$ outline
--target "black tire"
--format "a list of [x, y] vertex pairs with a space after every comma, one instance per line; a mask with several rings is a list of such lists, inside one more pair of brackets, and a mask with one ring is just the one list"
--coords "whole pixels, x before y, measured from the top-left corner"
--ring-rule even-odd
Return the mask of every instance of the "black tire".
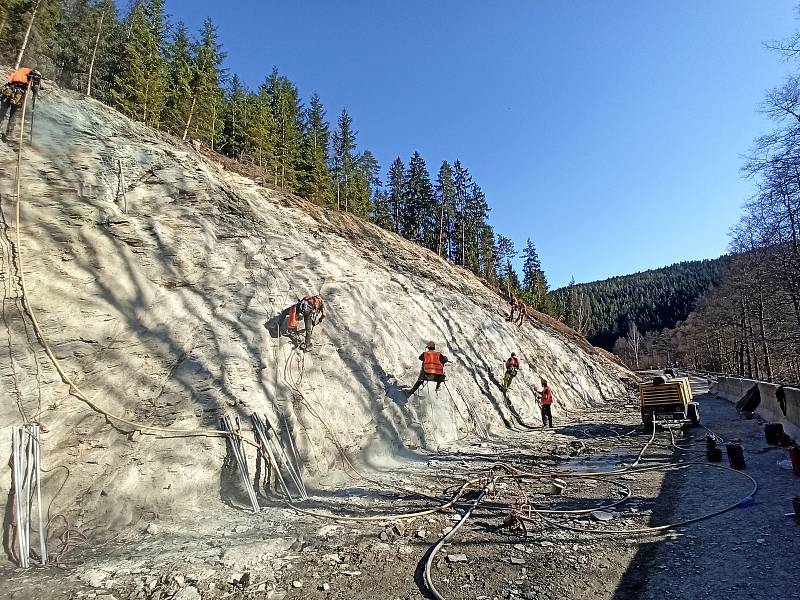
[[689, 403], [687, 406], [687, 415], [690, 421], [691, 425], [695, 427], [699, 426], [700, 422], [699, 408], [696, 403]]

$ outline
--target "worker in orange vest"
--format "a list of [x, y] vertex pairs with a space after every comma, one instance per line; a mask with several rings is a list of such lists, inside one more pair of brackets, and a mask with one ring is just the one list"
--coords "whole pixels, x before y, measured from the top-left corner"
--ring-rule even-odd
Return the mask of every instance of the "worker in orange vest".
[[413, 395], [422, 384], [426, 381], [436, 381], [436, 392], [440, 389], [441, 384], [445, 381], [444, 365], [448, 362], [448, 358], [436, 350], [435, 343], [431, 341], [427, 343], [426, 350], [418, 357], [423, 364], [417, 381], [408, 393], [409, 396]]
[[541, 409], [542, 421], [543, 427], [553, 427], [551, 406], [552, 408], [553, 401], [553, 394], [546, 380], [541, 379], [542, 389], [539, 395], [539, 399], [538, 401]]
[[511, 355], [504, 365], [506, 369], [503, 380], [503, 392], [507, 391], [510, 387], [510, 385], [517, 373], [519, 369], [520, 364], [516, 354], [512, 352]]
[[29, 89], [33, 90], [35, 96], [38, 92], [41, 81], [41, 73], [28, 67], [22, 67], [13, 72], [4, 86], [0, 90], [0, 130], [8, 115], [8, 124], [5, 131], [0, 132], [0, 137], [5, 141], [12, 139], [17, 122], [17, 112], [22, 105]]
[[289, 308], [287, 328], [292, 335], [296, 334], [300, 318], [303, 318], [305, 326], [305, 340], [302, 348], [306, 351], [310, 350], [312, 333], [315, 326], [325, 319], [325, 313], [324, 302], [318, 294], [314, 296], [307, 296]]

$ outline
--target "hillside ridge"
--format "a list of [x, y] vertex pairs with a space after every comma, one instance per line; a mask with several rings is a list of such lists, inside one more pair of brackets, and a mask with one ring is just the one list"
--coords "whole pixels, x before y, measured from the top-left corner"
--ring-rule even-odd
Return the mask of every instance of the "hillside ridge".
[[[556, 419], [626, 395], [622, 379], [631, 375], [563, 326], [540, 314], [520, 328], [505, 321], [503, 300], [474, 275], [437, 257], [434, 253], [350, 215], [323, 209], [299, 198], [265, 188], [206, 159], [191, 146], [132, 121], [96, 101], [48, 85], [38, 101], [34, 143], [23, 151], [22, 240], [29, 297], [49, 343], [69, 374], [96, 404], [133, 422], [178, 429], [218, 429], [221, 416], [237, 417], [246, 431], [251, 413], [267, 415], [296, 450], [309, 486], [324, 486], [347, 476], [347, 461], [373, 471], [420, 457], [418, 451], [524, 430], [537, 419], [533, 392], [546, 377], [557, 392]], [[223, 439], [156, 435], [107, 420], [72, 398], [31, 334], [22, 309], [14, 258], [13, 175], [0, 179], [3, 223], [4, 315], [10, 342], [0, 361], [2, 393], [17, 400], [2, 407], [3, 423], [40, 422], [47, 430], [42, 442], [46, 464], [66, 466], [70, 476], [54, 471], [45, 478], [46, 490], [60, 490], [53, 507], [79, 521], [91, 518], [108, 527], [131, 525], [146, 511], [202, 510], [207, 502], [239, 503], [243, 494], [235, 478], [224, 476], [227, 450]], [[314, 349], [306, 354], [274, 330], [275, 319], [298, 298], [320, 292], [328, 308], [328, 317], [314, 332]], [[426, 387], [410, 399], [405, 392], [419, 373], [418, 354], [430, 338], [452, 359], [446, 387], [438, 394]], [[504, 359], [516, 350], [525, 362], [508, 399], [498, 389]], [[7, 145], [0, 148], [2, 173], [13, 174], [16, 155]], [[120, 165], [126, 182], [127, 215], [118, 192]], [[1, 443], [10, 435], [8, 427], [0, 429]], [[1, 479], [0, 494], [8, 490], [9, 480]]]

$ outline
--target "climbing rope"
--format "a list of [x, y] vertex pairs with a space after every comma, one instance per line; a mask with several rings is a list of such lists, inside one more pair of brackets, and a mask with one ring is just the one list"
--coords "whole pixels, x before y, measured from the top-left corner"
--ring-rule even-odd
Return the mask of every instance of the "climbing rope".
[[[204, 436], [211, 437], [226, 437], [233, 434], [219, 430], [199, 428], [185, 429], [155, 426], [130, 420], [106, 410], [86, 395], [66, 372], [61, 363], [52, 350], [31, 304], [25, 278], [23, 251], [21, 240], [22, 223], [21, 218], [21, 187], [22, 157], [24, 145], [25, 123], [28, 99], [31, 86], [29, 82], [21, 110], [20, 129], [17, 152], [15, 185], [16, 197], [15, 215], [16, 219], [16, 251], [22, 303], [24, 309], [30, 320], [39, 343], [63, 382], [68, 386], [69, 394], [79, 399], [96, 412], [103, 415], [109, 420], [126, 425], [136, 430], [190, 437]], [[237, 434], [246, 443], [255, 446], [257, 444]]]

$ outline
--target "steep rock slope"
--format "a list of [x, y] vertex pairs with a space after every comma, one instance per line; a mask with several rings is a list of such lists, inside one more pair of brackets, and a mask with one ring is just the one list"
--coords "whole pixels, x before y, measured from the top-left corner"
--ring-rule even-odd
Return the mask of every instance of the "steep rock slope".
[[[311, 484], [323, 485], [343, 472], [344, 456], [367, 470], [418, 457], [415, 450], [475, 439], [478, 433], [502, 434], [536, 420], [531, 390], [543, 376], [552, 382], [557, 394], [556, 418], [624, 394], [624, 370], [538, 316], [520, 329], [504, 321], [502, 301], [473, 275], [392, 234], [347, 215], [324, 210], [294, 197], [266, 189], [202, 156], [191, 147], [127, 119], [95, 101], [49, 87], [38, 100], [34, 143], [23, 151], [22, 255], [29, 297], [54, 352], [80, 387], [102, 407], [129, 420], [172, 429], [216, 428], [221, 414], [237, 415], [246, 426], [250, 412], [267, 413], [295, 443]], [[13, 180], [15, 154], [7, 145], [0, 148], [4, 317], [9, 342], [0, 359], [0, 444], [8, 449], [9, 426], [30, 418], [44, 425], [45, 488], [53, 511], [69, 511], [79, 521], [114, 526], [132, 523], [145, 511], [185, 510], [231, 499], [221, 467], [226, 452], [223, 438], [142, 432], [105, 417], [71, 395], [40, 348], [23, 314], [12, 242], [15, 235]], [[269, 331], [275, 316], [301, 296], [321, 292], [330, 314], [314, 333], [315, 349], [306, 355]], [[414, 383], [419, 367], [418, 355], [430, 338], [452, 359], [447, 388], [435, 394], [431, 385], [409, 400], [399, 385]], [[523, 367], [507, 403], [497, 387], [502, 363], [512, 350], [523, 356]], [[128, 213], [118, 192], [120, 167], [124, 177]], [[9, 482], [4, 471], [0, 491], [5, 497]]]

